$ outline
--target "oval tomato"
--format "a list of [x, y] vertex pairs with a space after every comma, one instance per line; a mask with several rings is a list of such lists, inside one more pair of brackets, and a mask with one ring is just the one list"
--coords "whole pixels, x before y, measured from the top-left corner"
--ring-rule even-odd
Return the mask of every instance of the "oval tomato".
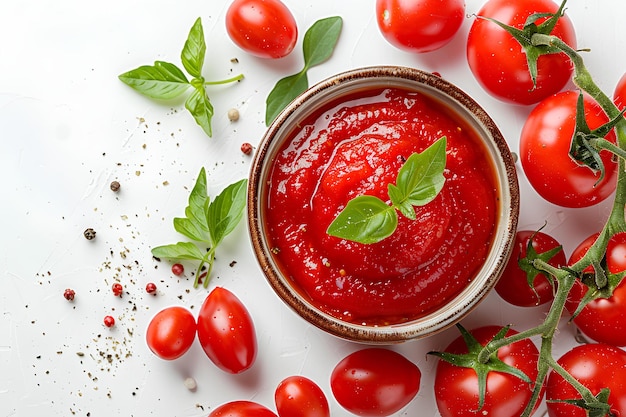
[[300, 376], [291, 376], [284, 379], [277, 387], [275, 391], [275, 401], [279, 417], [330, 417], [329, 405], [324, 393], [316, 383], [306, 377]]
[[[519, 416], [531, 399], [532, 391], [532, 385], [513, 375], [494, 371], [489, 372], [487, 376], [485, 397], [483, 407], [478, 411], [479, 399], [479, 388], [477, 374], [475, 369], [457, 366], [440, 359], [437, 366], [434, 385], [436, 403], [442, 417], [474, 417], [483, 415], [493, 417], [504, 417]], [[539, 351], [530, 339], [525, 339], [499, 349], [496, 356], [503, 362], [520, 370], [533, 382], [538, 375], [537, 367]], [[479, 343], [484, 346], [503, 328], [496, 326], [485, 326], [469, 331]], [[462, 336], [456, 339], [446, 348], [446, 352], [456, 354], [463, 354], [468, 352], [467, 346]], [[515, 330], [509, 329], [506, 335], [517, 334]]]
[[183, 355], [191, 347], [196, 335], [196, 322], [194, 317], [190, 311], [185, 308], [177, 306], [168, 307], [160, 311], [151, 319], [146, 332], [146, 339], [148, 346], [153, 353], [162, 359], [171, 360], [176, 359]]
[[626, 72], [620, 79], [617, 84], [614, 93], [614, 101], [619, 110], [623, 110], [626, 105]]
[[289, 54], [296, 44], [298, 33], [296, 22], [289, 9], [279, 0], [234, 0], [229, 7], [226, 14], [226, 29], [233, 42], [248, 53], [263, 58], [280, 58]]
[[[527, 273], [520, 266], [520, 262], [525, 263], [528, 255], [528, 246], [532, 238], [532, 248], [538, 254], [543, 254], [555, 250], [561, 246], [558, 241], [548, 234], [538, 231], [517, 231], [512, 254], [502, 276], [495, 287], [496, 292], [506, 301], [514, 305], [522, 307], [530, 307], [540, 305], [551, 301], [554, 297], [554, 288], [546, 276], [540, 273], [534, 279], [532, 288], [528, 282]], [[561, 250], [549, 259], [548, 263], [553, 266], [558, 267], [565, 265], [566, 261], [565, 253]]]
[[419, 390], [421, 373], [418, 367], [399, 353], [391, 350], [380, 348], [367, 348], [350, 354], [338, 363], [332, 371], [330, 382], [332, 393], [339, 404], [351, 413], [361, 416], [388, 416], [403, 408], [414, 398]]
[[[544, 55], [538, 59], [536, 85], [535, 89], [528, 68], [526, 55], [519, 43], [507, 32], [495, 23], [478, 17], [473, 23], [470, 29], [467, 42], [467, 57], [470, 69], [477, 80], [488, 93], [502, 101], [526, 105], [536, 103], [562, 89], [572, 77], [573, 65], [564, 53]], [[488, 0], [476, 15], [491, 18], [515, 28], [522, 29], [528, 17], [535, 13], [555, 13], [559, 8], [552, 0]], [[576, 50], [576, 38], [573, 25], [567, 16], [562, 16], [551, 33]]]
[[234, 401], [223, 404], [213, 410], [208, 417], [277, 417], [276, 414], [264, 406], [254, 402], [241, 400], [239, 401]]
[[460, 28], [464, 17], [465, 5], [463, 0], [376, 0], [376, 14], [379, 29], [387, 41], [398, 48], [419, 53], [433, 51], [442, 47], [450, 41]]
[[237, 297], [227, 289], [220, 287], [216, 287], [208, 295], [200, 309], [197, 322], [198, 330], [198, 338], [203, 349], [211, 361], [224, 371], [235, 374], [245, 371], [251, 367], [256, 357], [257, 347], [255, 328], [249, 312]]
[[[611, 152], [605, 151], [600, 153], [605, 169], [605, 177], [599, 181], [600, 173], [579, 165], [568, 155], [575, 128], [576, 106], [578, 98], [578, 91], [566, 91], [550, 96], [537, 105], [530, 113], [523, 127], [520, 138], [520, 158], [523, 170], [532, 187], [547, 201], [560, 206], [573, 208], [590, 206], [601, 202], [612, 194], [616, 186], [617, 164], [613, 161]], [[608, 122], [608, 118], [597, 103], [585, 95], [584, 99], [585, 117], [590, 129], [594, 129]], [[615, 135], [612, 130], [605, 138], [612, 142], [616, 142]]]
[[[596, 396], [602, 388], [610, 388], [608, 401], [615, 416], [621, 416], [626, 415], [626, 352], [616, 347], [603, 344], [587, 344], [577, 346], [563, 355], [558, 362], [566, 371], [585, 386]], [[557, 401], [562, 400], [580, 399], [580, 395], [574, 388], [559, 375], [552, 370], [547, 380], [546, 393], [548, 412], [549, 417], [584, 417], [590, 415], [581, 407]]]
[[[613, 291], [613, 295], [608, 298], [599, 298], [588, 303], [573, 320], [583, 334], [598, 342], [619, 346], [626, 346], [626, 280], [622, 280]], [[613, 236], [608, 244], [606, 254], [606, 263], [609, 273], [616, 274], [626, 270], [626, 233], [620, 233]], [[568, 296], [566, 308], [572, 315], [589, 288], [578, 279]], [[568, 263], [572, 265], [582, 258], [599, 234], [594, 234], [583, 241], [573, 252]], [[589, 267], [584, 271], [593, 273], [593, 268]]]

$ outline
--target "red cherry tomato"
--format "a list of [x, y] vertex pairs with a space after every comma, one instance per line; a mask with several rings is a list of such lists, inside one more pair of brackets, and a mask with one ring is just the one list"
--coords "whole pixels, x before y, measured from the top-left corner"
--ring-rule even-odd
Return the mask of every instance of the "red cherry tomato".
[[[551, 301], [554, 297], [554, 289], [547, 277], [543, 274], [539, 274], [534, 278], [533, 287], [529, 285], [526, 272], [520, 268], [519, 262], [526, 258], [528, 245], [532, 237], [532, 247], [537, 254], [546, 253], [560, 246], [559, 242], [551, 236], [543, 232], [525, 231], [518, 231], [516, 237], [511, 257], [502, 275], [495, 288], [496, 292], [506, 301], [514, 305], [522, 307], [530, 307], [540, 305]], [[557, 268], [566, 264], [565, 254], [562, 249], [549, 260], [549, 264]]]
[[171, 360], [176, 359], [183, 355], [191, 346], [196, 337], [196, 322], [191, 312], [185, 308], [177, 306], [165, 308], [156, 314], [149, 323], [146, 333], [146, 339], [148, 346], [153, 353], [159, 357], [166, 360]]
[[[547, 201], [560, 206], [573, 208], [590, 206], [601, 202], [612, 194], [616, 186], [617, 165], [612, 159], [612, 154], [606, 151], [600, 153], [605, 169], [605, 176], [599, 183], [600, 174], [578, 164], [568, 155], [575, 126], [576, 105], [578, 98], [578, 91], [566, 91], [550, 96], [537, 105], [530, 113], [522, 129], [520, 140], [520, 159], [525, 174], [532, 187]], [[599, 105], [586, 95], [584, 101], [585, 117], [590, 129], [594, 129], [608, 122], [608, 118]], [[612, 142], [616, 142], [615, 135], [612, 130], [605, 138]]]
[[398, 48], [419, 53], [433, 51], [442, 47], [452, 39], [462, 24], [464, 17], [465, 5], [463, 0], [376, 0], [376, 14], [379, 29], [387, 41]]
[[[483, 407], [478, 411], [479, 400], [478, 379], [474, 369], [457, 366], [445, 361], [440, 360], [437, 366], [434, 387], [436, 403], [442, 417], [474, 417], [478, 416], [501, 417], [519, 416], [531, 399], [532, 391], [532, 385], [513, 375], [492, 371], [487, 374], [486, 393]], [[530, 339], [525, 339], [499, 349], [497, 353], [498, 358], [507, 364], [521, 370], [532, 381], [536, 380], [539, 351]], [[486, 326], [469, 331], [483, 347], [502, 329], [498, 326]], [[449, 345], [445, 351], [450, 353], [461, 354], [469, 352], [461, 335]], [[506, 336], [518, 333], [510, 328]]]
[[257, 347], [255, 328], [249, 312], [237, 297], [227, 289], [220, 287], [216, 287], [209, 294], [201, 307], [198, 317], [198, 338], [202, 347], [207, 355], [218, 367], [226, 372], [235, 374], [245, 371], [251, 367], [256, 357]]
[[291, 376], [284, 379], [278, 386], [275, 391], [275, 401], [279, 417], [330, 417], [329, 405], [324, 393], [316, 383], [306, 377], [300, 376]]
[[[603, 344], [587, 344], [577, 346], [563, 355], [557, 362], [596, 396], [603, 388], [611, 389], [608, 401], [615, 416], [621, 416], [626, 415], [626, 353], [619, 348]], [[557, 401], [562, 400], [581, 399], [580, 394], [567, 382], [552, 370], [547, 380], [546, 389], [546, 397], [549, 417], [585, 417], [589, 415], [583, 408]]]
[[[502, 101], [525, 105], [536, 103], [562, 89], [571, 78], [573, 66], [569, 59], [563, 54], [542, 55], [537, 62], [537, 81], [535, 89], [528, 68], [526, 55], [518, 42], [507, 32], [495, 23], [479, 17], [475, 19], [470, 29], [467, 42], [467, 57], [470, 68], [476, 79], [487, 92]], [[552, 0], [488, 0], [476, 15], [491, 18], [521, 30], [528, 17], [535, 13], [555, 13], [559, 7]], [[563, 16], [558, 21], [552, 33], [575, 49], [577, 44], [573, 25], [567, 16]]]
[[234, 401], [223, 404], [213, 410], [208, 417], [277, 417], [276, 414], [264, 406], [254, 402], [240, 400], [242, 401]]
[[234, 0], [228, 8], [226, 16], [226, 29], [233, 42], [248, 53], [261, 58], [281, 58], [289, 54], [293, 49], [296, 43], [298, 34], [296, 22], [289, 9], [279, 0]]
[[339, 404], [351, 413], [361, 416], [388, 416], [398, 411], [408, 404], [416, 395], [419, 389], [421, 377], [421, 373], [417, 366], [400, 354], [391, 350], [380, 348], [368, 348], [354, 352], [346, 357], [336, 365], [332, 372], [330, 382], [332, 393]]
[[[619, 346], [626, 346], [626, 279], [622, 281], [613, 291], [613, 295], [608, 298], [600, 298], [588, 303], [574, 319], [574, 322], [583, 334], [598, 342]], [[606, 253], [606, 262], [609, 273], [615, 274], [626, 270], [626, 233], [620, 233], [613, 236], [609, 242]], [[589, 288], [578, 280], [570, 292], [566, 304], [567, 310], [571, 313], [575, 312], [580, 302]], [[572, 265], [582, 258], [596, 239], [599, 234], [594, 234], [583, 241], [573, 252], [568, 263]], [[593, 267], [588, 267], [584, 272], [593, 272]]]
[[619, 110], [623, 110], [626, 105], [626, 72], [620, 79], [617, 84], [615, 89], [614, 96], [614, 101]]

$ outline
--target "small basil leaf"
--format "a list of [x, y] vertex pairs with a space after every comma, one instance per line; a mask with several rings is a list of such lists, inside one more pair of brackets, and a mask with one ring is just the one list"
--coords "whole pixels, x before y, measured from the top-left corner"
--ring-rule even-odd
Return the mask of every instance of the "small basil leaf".
[[376, 243], [388, 237], [395, 231], [398, 221], [398, 217], [395, 209], [376, 197], [367, 195], [362, 195], [351, 200], [328, 227], [327, 232], [329, 235], [349, 240], [366, 244]]
[[226, 187], [214, 200], [209, 206], [207, 218], [213, 245], [218, 245], [223, 239], [227, 235], [232, 232], [242, 217], [246, 203], [247, 179], [243, 179]]
[[414, 153], [408, 158], [399, 171], [397, 178], [396, 185], [403, 197], [400, 206], [405, 203], [409, 203], [414, 206], [421, 206], [427, 204], [433, 200], [441, 190], [445, 182], [444, 172], [446, 160], [446, 144], [448, 139], [444, 136], [420, 153]]
[[153, 66], [145, 65], [120, 75], [118, 78], [123, 82], [140, 93], [151, 98], [158, 99], [171, 99], [179, 96], [185, 92], [189, 87], [189, 82], [184, 74], [176, 65], [166, 62], [160, 61], [156, 61]]
[[195, 244], [188, 242], [177, 242], [179, 243], [159, 246], [152, 249], [152, 255], [158, 258], [165, 258], [179, 260], [203, 260], [204, 254]]
[[205, 38], [200, 17], [195, 22], [190, 31], [181, 54], [181, 59], [184, 67], [190, 75], [196, 78], [200, 78], [202, 75], [202, 69], [205, 58], [206, 48]]
[[388, 184], [388, 194], [393, 205], [406, 217], [414, 221], [416, 218], [415, 210], [413, 206], [409, 201], [405, 199], [405, 195], [396, 185], [392, 184]]
[[197, 225], [201, 229], [207, 232], [209, 231], [207, 219], [208, 207], [210, 203], [210, 198], [207, 193], [207, 187], [206, 172], [203, 166], [201, 169], [193, 189], [190, 194], [187, 207], [185, 210], [185, 215]]
[[210, 138], [212, 135], [211, 120], [214, 113], [213, 107], [203, 87], [199, 88], [196, 88], [186, 101], [185, 106], [192, 115], [197, 123], [205, 132]]
[[305, 67], [308, 68], [318, 65], [330, 58], [337, 43], [342, 29], [343, 22], [342, 18], [338, 16], [318, 20], [310, 27], [305, 34], [303, 41], [303, 50]]
[[268, 96], [266, 102], [266, 125], [269, 126], [282, 110], [294, 99], [308, 88], [308, 80], [307, 73], [304, 71], [279, 80]]

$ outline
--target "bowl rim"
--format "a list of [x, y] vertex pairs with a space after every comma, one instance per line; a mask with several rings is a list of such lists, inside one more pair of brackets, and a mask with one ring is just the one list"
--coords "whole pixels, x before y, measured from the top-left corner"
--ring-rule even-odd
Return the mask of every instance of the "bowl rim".
[[[516, 232], [519, 213], [519, 188], [514, 160], [507, 143], [494, 121], [476, 101], [458, 87], [437, 75], [416, 68], [396, 66], [370, 66], [351, 70], [336, 74], [312, 86], [290, 103], [270, 125], [259, 143], [251, 165], [247, 204], [249, 233], [256, 258], [267, 281], [282, 301], [308, 322], [330, 334], [347, 340], [372, 344], [389, 344], [422, 338], [440, 332], [458, 322], [468, 314], [486, 297], [502, 274], [511, 253]], [[314, 102], [322, 105], [329, 94], [349, 93], [364, 83], [373, 83], [364, 89], [399, 86], [413, 87], [417, 91], [429, 91], [451, 102], [471, 118], [471, 125], [483, 132], [476, 132], [477, 136], [483, 139], [490, 152], [500, 189], [499, 219], [494, 232], [495, 236], [485, 264], [489, 263], [489, 269], [483, 265], [481, 272], [487, 268], [488, 276], [479, 278], [478, 274], [467, 287], [444, 305], [455, 307], [443, 315], [429, 314], [424, 318], [403, 323], [381, 326], [366, 326], [343, 321], [318, 309], [290, 286], [275, 263], [264, 236], [262, 209], [265, 175], [271, 162], [272, 154], [289, 135], [280, 136], [282, 132], [289, 133], [291, 120], [305, 111], [309, 113], [314, 109], [306, 109], [306, 103]]]

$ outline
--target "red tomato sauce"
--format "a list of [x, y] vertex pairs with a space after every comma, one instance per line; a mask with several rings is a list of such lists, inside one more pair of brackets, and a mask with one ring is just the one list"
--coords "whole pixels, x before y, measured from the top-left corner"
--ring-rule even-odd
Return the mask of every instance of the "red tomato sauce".
[[[484, 262], [491, 244], [498, 209], [497, 188], [493, 167], [486, 156], [485, 148], [465, 124], [455, 119], [445, 107], [420, 93], [391, 88], [362, 92], [337, 100], [310, 116], [296, 129], [278, 152], [271, 171], [266, 211], [266, 226], [273, 256], [280, 267], [309, 301], [331, 315], [351, 323], [380, 325], [399, 323], [419, 318], [446, 303], [468, 285]], [[414, 152], [421, 152], [442, 136], [447, 136], [446, 184], [432, 203], [416, 208], [417, 220], [410, 220], [400, 215], [399, 225], [393, 235], [379, 243], [366, 245], [329, 236], [326, 232], [329, 225], [351, 198], [370, 193], [388, 202], [387, 185], [394, 182], [402, 163]]]

